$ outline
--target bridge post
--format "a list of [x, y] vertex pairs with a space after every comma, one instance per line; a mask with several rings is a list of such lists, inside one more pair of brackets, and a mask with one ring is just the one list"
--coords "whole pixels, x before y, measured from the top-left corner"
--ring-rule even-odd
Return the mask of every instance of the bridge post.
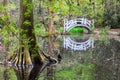
[[68, 20], [66, 19], [64, 19], [64, 32], [66, 32], [66, 26], [68, 26]]

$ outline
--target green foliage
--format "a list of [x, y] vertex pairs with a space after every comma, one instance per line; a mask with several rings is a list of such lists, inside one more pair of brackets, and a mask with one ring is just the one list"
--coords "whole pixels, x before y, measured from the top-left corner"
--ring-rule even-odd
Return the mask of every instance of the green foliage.
[[67, 80], [65, 79], [70, 80], [80, 80], [78, 79], [85, 80], [95, 80], [94, 74], [95, 72], [95, 68], [94, 64], [81, 64], [83, 65], [79, 65], [72, 67], [66, 69], [65, 67], [65, 69], [61, 71], [56, 73], [56, 78], [60, 80]]
[[16, 28], [16, 23], [17, 19], [14, 19], [13, 21], [14, 16], [13, 18], [9, 13], [11, 13], [8, 11], [10, 11], [15, 8], [16, 8], [17, 5], [16, 5], [12, 3], [9, 4], [5, 6], [4, 7], [1, 3], [0, 6], [0, 24], [2, 28], [0, 32], [1, 35], [4, 36], [4, 40], [3, 43], [4, 41], [4, 46], [7, 47], [12, 43], [10, 43], [11, 41], [11, 36], [14, 35], [18, 34], [18, 28]]
[[60, 27], [58, 31], [60, 32], [64, 32], [64, 28], [62, 27]]
[[17, 77], [15, 72], [14, 69], [4, 66], [2, 66], [4, 67], [0, 66], [1, 70], [0, 68], [0, 74], [3, 74], [1, 75], [0, 75], [0, 79], [3, 80], [7, 79], [8, 80], [17, 80]]
[[107, 25], [106, 27], [101, 29], [100, 34], [106, 35], [109, 34], [109, 29], [110, 29]]
[[27, 17], [30, 17], [30, 10], [26, 10], [28, 11], [23, 14]]
[[22, 34], [22, 36], [20, 36], [24, 39], [28, 37], [27, 36], [26, 34]]
[[31, 4], [28, 0], [24, 0], [23, 2], [24, 6], [26, 6], [27, 11], [26, 11], [24, 15], [26, 16], [24, 17], [30, 17], [30, 14], [33, 9], [33, 7], [32, 2]]
[[95, 80], [94, 74], [95, 70], [95, 66], [92, 64], [86, 64], [88, 65], [83, 65], [82, 68], [82, 80]]
[[[105, 25], [108, 25], [112, 28], [120, 28], [119, 24], [120, 20], [120, 2], [118, 2], [115, 0], [106, 0], [105, 3], [106, 6], [104, 7], [105, 9], [104, 20], [105, 18]], [[112, 5], [111, 6], [111, 4], [112, 4]]]
[[83, 33], [84, 31], [84, 29], [79, 27], [76, 27], [72, 29], [71, 28], [70, 33]]
[[28, 0], [24, 0], [23, 3], [25, 5], [29, 4], [28, 3]]
[[109, 39], [107, 35], [105, 34], [106, 35], [101, 35], [101, 38], [99, 40], [100, 42], [105, 44], [109, 44]]
[[57, 75], [59, 76], [57, 77], [62, 77], [69, 80], [72, 79], [76, 78], [76, 76], [74, 72], [75, 71], [66, 70], [65, 72], [65, 70]]
[[1, 9], [0, 14], [3, 10], [3, 6], [4, 5], [0, 4], [0, 11]]
[[35, 24], [35, 30], [34, 30], [36, 35], [42, 35], [40, 34], [44, 35], [47, 35], [48, 33], [45, 29], [42, 24], [38, 23], [39, 24]]
[[80, 74], [79, 73], [81, 69], [81, 66], [75, 66], [77, 67], [73, 68], [66, 69], [62, 71], [56, 73], [56, 78], [58, 78], [60, 80], [64, 79], [71, 80], [75, 80], [80, 78]]
[[11, 77], [10, 78], [10, 80], [17, 80], [17, 77], [13, 69], [11, 69], [7, 72], [7, 76]]

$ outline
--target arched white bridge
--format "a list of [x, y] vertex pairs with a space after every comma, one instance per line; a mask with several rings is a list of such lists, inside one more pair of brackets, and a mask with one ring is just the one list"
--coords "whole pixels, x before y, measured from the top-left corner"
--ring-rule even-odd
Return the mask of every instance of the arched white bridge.
[[94, 21], [93, 20], [89, 20], [85, 18], [78, 18], [69, 20], [68, 19], [66, 20], [64, 20], [64, 32], [68, 32], [72, 29], [77, 26], [86, 28], [88, 31], [89, 32], [91, 32], [92, 28], [94, 24]]
[[74, 40], [67, 36], [68, 37], [64, 37], [64, 48], [68, 49], [69, 48], [73, 50], [85, 51], [89, 48], [91, 47], [92, 49], [94, 47], [94, 43], [93, 39], [89, 37], [86, 41], [86, 38], [85, 41], [79, 42], [74, 41]]

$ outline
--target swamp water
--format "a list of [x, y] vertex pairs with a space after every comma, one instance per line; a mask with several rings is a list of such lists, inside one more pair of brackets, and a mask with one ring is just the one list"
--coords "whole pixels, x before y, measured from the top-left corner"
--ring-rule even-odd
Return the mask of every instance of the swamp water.
[[105, 36], [100, 36], [86, 35], [82, 35], [78, 34], [80, 35], [74, 35], [62, 36], [52, 37], [41, 39], [43, 38], [38, 38], [38, 40], [40, 43], [40, 45], [44, 52], [48, 53], [55, 58], [58, 59], [58, 63], [53, 65], [45, 65], [30, 67], [6, 67], [1, 65], [0, 68], [0, 80], [120, 80], [120, 37], [116, 38], [109, 37]]

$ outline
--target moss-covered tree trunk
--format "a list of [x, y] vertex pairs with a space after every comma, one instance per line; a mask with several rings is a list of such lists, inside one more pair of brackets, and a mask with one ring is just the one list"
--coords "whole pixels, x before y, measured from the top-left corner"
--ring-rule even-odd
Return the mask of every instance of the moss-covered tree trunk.
[[19, 44], [20, 42], [19, 47], [19, 53], [16, 54], [11, 57], [10, 60], [12, 63], [19, 66], [24, 65], [32, 65], [41, 64], [46, 60], [48, 60], [50, 62], [56, 62], [54, 63], [58, 62], [50, 56], [47, 55], [42, 52], [42, 51], [37, 44], [36, 39], [36, 37], [34, 31], [34, 27], [33, 12], [33, 7], [32, 0], [20, 0], [20, 37]]
[[24, 64], [33, 64], [31, 63], [37, 64], [41, 64], [43, 60], [41, 55], [39, 53], [38, 47], [36, 41], [36, 39], [34, 31], [34, 26], [33, 13], [33, 9], [32, 0], [20, 0], [20, 13], [21, 11], [20, 15], [21, 13], [20, 18], [21, 22], [20, 26], [22, 31], [20, 35], [20, 52], [19, 59], [20, 57], [19, 61], [20, 60], [19, 62], [20, 64], [22, 60], [22, 64], [23, 63]]
[[20, 39], [19, 43], [20, 41], [19, 53], [18, 53], [12, 57], [12, 60], [13, 64], [20, 65], [28, 65], [37, 64], [41, 64], [43, 63], [43, 59], [44, 59], [42, 55], [40, 54], [41, 52], [37, 44], [35, 35], [34, 30], [34, 26], [33, 13], [33, 9], [32, 0], [20, 0], [20, 30], [21, 28], [20, 33]]

